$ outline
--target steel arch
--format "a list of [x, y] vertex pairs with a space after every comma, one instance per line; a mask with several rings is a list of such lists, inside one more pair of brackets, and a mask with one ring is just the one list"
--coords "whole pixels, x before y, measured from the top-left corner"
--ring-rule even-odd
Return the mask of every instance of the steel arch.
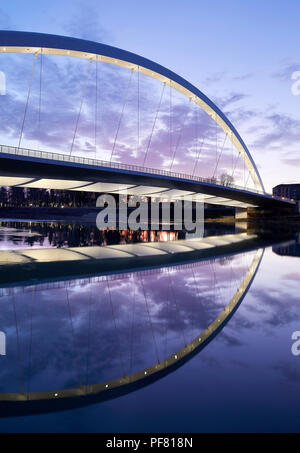
[[47, 55], [60, 55], [91, 59], [129, 68], [144, 74], [160, 81], [172, 87], [190, 99], [206, 112], [222, 129], [226, 133], [241, 156], [250, 174], [256, 188], [265, 192], [263, 183], [254, 161], [245, 143], [231, 122], [219, 108], [203, 93], [193, 85], [177, 74], [155, 62], [133, 53], [114, 47], [104, 44], [75, 38], [56, 35], [30, 32], [14, 31], [0, 31], [0, 53], [37, 53], [42, 52]]

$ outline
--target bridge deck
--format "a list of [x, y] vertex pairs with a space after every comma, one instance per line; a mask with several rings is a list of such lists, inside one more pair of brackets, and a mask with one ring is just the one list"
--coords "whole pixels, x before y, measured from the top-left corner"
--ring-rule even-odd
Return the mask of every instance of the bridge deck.
[[83, 191], [141, 195], [163, 198], [174, 199], [185, 197], [209, 203], [245, 208], [251, 206], [264, 206], [281, 207], [295, 205], [293, 201], [274, 196], [255, 189], [249, 189], [232, 184], [222, 185], [217, 179], [205, 178], [191, 174], [187, 174], [114, 162], [108, 162], [96, 159], [62, 154], [0, 145], [1, 168], [0, 173], [0, 185], [39, 188], [62, 189]]

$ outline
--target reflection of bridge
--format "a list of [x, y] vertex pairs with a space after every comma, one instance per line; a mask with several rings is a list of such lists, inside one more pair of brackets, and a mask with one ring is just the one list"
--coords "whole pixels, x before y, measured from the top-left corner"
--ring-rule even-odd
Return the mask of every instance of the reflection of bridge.
[[[98, 192], [124, 193], [174, 199], [186, 196], [203, 200], [208, 203], [228, 205], [243, 208], [250, 206], [264, 206], [277, 207], [292, 206], [293, 202], [266, 194], [257, 168], [247, 147], [235, 128], [221, 110], [200, 91], [180, 76], [153, 62], [137, 55], [112, 47], [92, 42], [58, 36], [33, 33], [1, 31], [0, 36], [0, 53], [21, 53], [39, 55], [61, 55], [86, 59], [93, 63], [103, 62], [127, 68], [134, 72], [144, 74], [181, 93], [207, 113], [216, 124], [221, 128], [225, 135], [223, 147], [218, 155], [212, 178], [203, 178], [196, 176], [194, 171], [189, 175], [171, 171], [177, 149], [177, 145], [173, 153], [170, 171], [145, 167], [146, 154], [143, 167], [111, 162], [124, 109], [124, 104], [121, 114], [110, 161], [108, 162], [71, 156], [72, 148], [69, 156], [25, 149], [21, 148], [23, 129], [30, 93], [32, 78], [30, 84], [18, 148], [1, 146], [1, 164], [0, 185], [39, 188], [51, 188]], [[215, 177], [227, 136], [233, 144], [248, 171], [255, 188], [247, 190], [247, 181], [243, 187], [223, 183]], [[74, 133], [73, 146], [82, 104], [81, 104]], [[196, 155], [194, 170], [198, 163], [201, 150]], [[156, 114], [149, 142], [150, 143], [157, 118]]]
[[[252, 261], [241, 283], [228, 304], [224, 308], [212, 322], [198, 335], [191, 341], [186, 343], [183, 347], [162, 360], [155, 363], [151, 366], [133, 373], [111, 380], [95, 384], [84, 385], [82, 384], [77, 388], [62, 389], [40, 392], [35, 392], [7, 393], [0, 395], [0, 416], [7, 416], [24, 415], [34, 413], [62, 410], [112, 398], [135, 390], [157, 380], [178, 368], [200, 351], [218, 334], [230, 319], [240, 304], [247, 293], [256, 274], [263, 255], [262, 249], [256, 252]], [[102, 279], [107, 286], [109, 296], [110, 293], [110, 285], [111, 279], [103, 276]], [[137, 276], [138, 280], [142, 280], [143, 272], [137, 271]], [[185, 263], [179, 267], [185, 268]]]
[[0, 290], [7, 294], [2, 288], [8, 288], [12, 285], [30, 286], [36, 282], [50, 282], [60, 280], [66, 280], [89, 276], [98, 276], [123, 272], [146, 269], [156, 269], [162, 266], [173, 266], [179, 263], [192, 263], [253, 250], [269, 245], [268, 241], [259, 239], [256, 235], [248, 235], [244, 233], [230, 234], [200, 238], [161, 242], [151, 242], [102, 246], [84, 247], [27, 249], [8, 251], [4, 250], [0, 251]]

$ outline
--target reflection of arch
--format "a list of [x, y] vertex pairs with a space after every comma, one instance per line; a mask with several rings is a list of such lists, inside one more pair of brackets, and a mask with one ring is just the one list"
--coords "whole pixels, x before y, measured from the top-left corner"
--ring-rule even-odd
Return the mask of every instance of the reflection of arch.
[[170, 86], [180, 92], [194, 102], [208, 114], [222, 129], [228, 136], [240, 154], [246, 166], [249, 171], [256, 188], [264, 190], [263, 184], [257, 168], [249, 151], [246, 145], [237, 131], [229, 120], [224, 114], [212, 101], [193, 85], [175, 73], [160, 65], [143, 57], [121, 49], [98, 43], [84, 40], [61, 36], [26, 32], [2, 31], [0, 34], [0, 52], [27, 53], [33, 53], [37, 54], [41, 52], [47, 55], [61, 55], [100, 61], [128, 68], [137, 71], [162, 82]]
[[107, 399], [110, 399], [128, 393], [146, 385], [170, 373], [185, 363], [206, 346], [223, 328], [230, 319], [241, 303], [250, 287], [258, 269], [263, 255], [263, 249], [259, 249], [256, 253], [252, 262], [240, 286], [228, 304], [211, 324], [198, 336], [184, 347], [161, 362], [129, 375], [103, 383], [92, 385], [83, 385], [78, 388], [47, 391], [49, 392], [12, 393], [0, 394], [0, 408], [1, 412], [0, 416], [11, 416], [68, 409]]

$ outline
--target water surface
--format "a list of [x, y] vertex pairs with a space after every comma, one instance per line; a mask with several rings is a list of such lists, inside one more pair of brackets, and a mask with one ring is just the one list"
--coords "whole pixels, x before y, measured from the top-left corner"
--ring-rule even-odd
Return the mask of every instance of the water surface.
[[[0, 330], [6, 333], [7, 346], [6, 355], [0, 357], [0, 393], [58, 392], [62, 389], [70, 389], [102, 383], [137, 373], [174, 355], [196, 338], [216, 320], [239, 291], [245, 292], [232, 316], [203, 348], [175, 370], [136, 391], [127, 391], [124, 395], [70, 410], [0, 419], [0, 431], [143, 432], [225, 432], [231, 431], [270, 432], [300, 431], [299, 393], [300, 387], [300, 356], [291, 354], [293, 332], [300, 330], [298, 251], [297, 241], [283, 244], [242, 250], [238, 252], [222, 254], [219, 247], [214, 256], [204, 259], [200, 257], [187, 262], [159, 266], [111, 273], [104, 275], [3, 286], [0, 292]], [[0, 235], [2, 249], [25, 248], [34, 246], [53, 247], [54, 242], [49, 241], [49, 229], [39, 226], [2, 224]], [[258, 253], [261, 259], [251, 282], [244, 291], [243, 283]], [[156, 240], [177, 239], [166, 236], [156, 234]], [[15, 228], [9, 231], [2, 228]]]

